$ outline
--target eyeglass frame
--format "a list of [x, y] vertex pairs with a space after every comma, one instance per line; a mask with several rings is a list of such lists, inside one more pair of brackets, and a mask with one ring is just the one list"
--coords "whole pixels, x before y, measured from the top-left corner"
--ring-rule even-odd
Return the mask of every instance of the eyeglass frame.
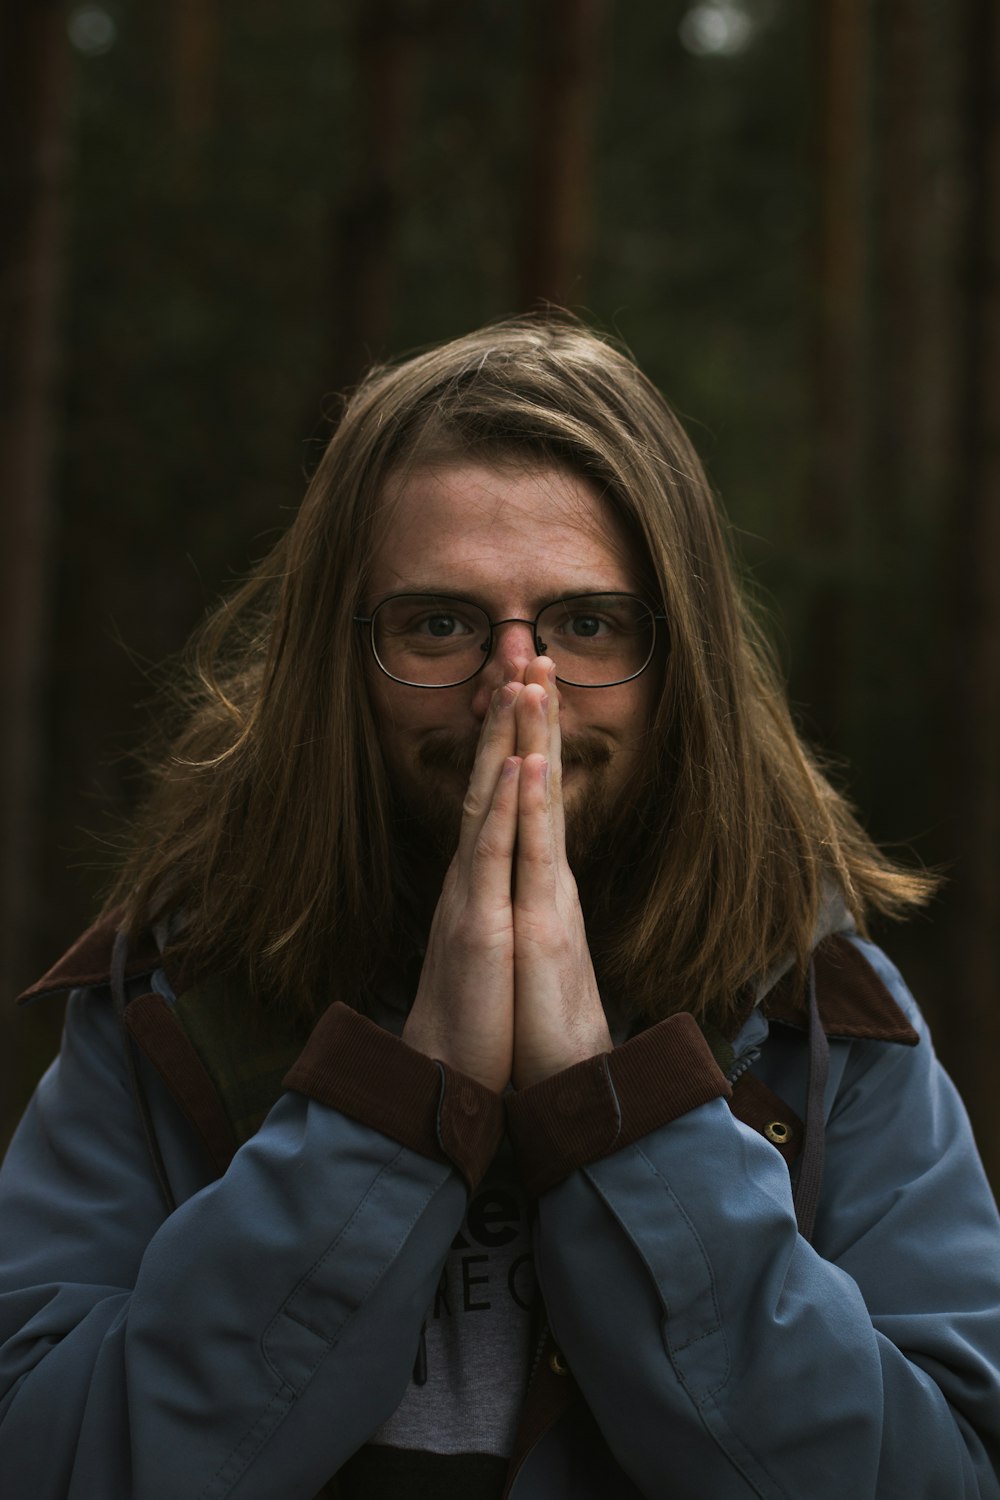
[[[644, 600], [635, 595], [616, 590], [609, 590], [559, 596], [543, 605], [532, 620], [516, 617], [508, 617], [493, 621], [489, 620], [485, 610], [473, 600], [432, 592], [424, 594], [410, 590], [385, 597], [375, 606], [370, 617], [353, 616], [353, 624], [369, 626], [368, 637], [372, 655], [378, 667], [389, 680], [404, 686], [425, 690], [444, 690], [462, 685], [474, 679], [488, 664], [493, 653], [496, 627], [510, 623], [520, 623], [529, 626], [536, 649], [542, 645], [537, 627], [542, 615], [556, 604], [571, 603], [576, 599], [596, 599], [610, 597], [630, 599], [647, 610], [653, 622], [653, 635], [649, 655], [641, 667], [627, 677], [608, 683], [589, 684], [575, 683], [556, 675], [556, 681], [566, 686], [591, 690], [598, 690], [623, 685], [636, 679], [647, 669], [656, 651], [659, 621], [666, 623], [666, 613], [656, 610]], [[416, 683], [394, 676], [381, 661], [375, 645], [374, 624], [379, 609], [396, 599], [421, 597], [450, 600], [456, 604], [470, 605], [486, 616], [488, 638], [480, 648], [483, 652], [483, 660], [471, 674], [453, 683], [439, 684]]]

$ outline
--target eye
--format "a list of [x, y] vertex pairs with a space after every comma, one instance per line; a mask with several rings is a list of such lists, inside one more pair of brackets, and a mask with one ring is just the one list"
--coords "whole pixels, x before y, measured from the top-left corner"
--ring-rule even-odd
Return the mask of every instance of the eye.
[[620, 626], [613, 616], [603, 613], [596, 613], [592, 608], [577, 610], [564, 608], [545, 622], [546, 630], [568, 641], [582, 644], [602, 641], [613, 635]]
[[436, 639], [448, 639], [470, 631], [470, 626], [454, 615], [444, 614], [433, 614], [415, 622], [413, 627], [417, 633], [424, 633]]
[[394, 641], [398, 647], [416, 651], [441, 651], [445, 648], [467, 647], [475, 640], [488, 634], [488, 622], [485, 615], [474, 605], [440, 596], [417, 596], [401, 595], [388, 599], [378, 606], [375, 639], [383, 645]]
[[611, 628], [608, 622], [590, 614], [568, 615], [565, 624], [569, 634], [582, 639], [595, 639]]

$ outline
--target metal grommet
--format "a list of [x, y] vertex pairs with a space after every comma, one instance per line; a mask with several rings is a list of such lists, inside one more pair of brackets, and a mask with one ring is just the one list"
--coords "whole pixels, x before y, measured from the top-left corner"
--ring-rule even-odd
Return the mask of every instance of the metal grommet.
[[775, 1119], [764, 1126], [764, 1133], [768, 1140], [779, 1146], [786, 1144], [790, 1140], [792, 1133], [791, 1127], [785, 1122]]
[[551, 1370], [557, 1375], [565, 1375], [569, 1373], [568, 1366], [561, 1351], [557, 1348], [553, 1348], [549, 1356], [548, 1364]]

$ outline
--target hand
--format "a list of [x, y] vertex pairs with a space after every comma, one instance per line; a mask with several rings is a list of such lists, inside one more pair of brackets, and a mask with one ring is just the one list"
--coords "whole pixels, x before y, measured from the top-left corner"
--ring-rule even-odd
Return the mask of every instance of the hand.
[[518, 823], [519, 758], [514, 754], [517, 736], [515, 712], [524, 685], [511, 681], [495, 692], [481, 731], [477, 754], [464, 803], [458, 848], [448, 870], [429, 933], [428, 946], [416, 995], [402, 1034], [403, 1040], [421, 1052], [451, 1064], [497, 1092], [505, 1088], [511, 1077], [513, 1049], [514, 926], [511, 893], [511, 873]]
[[418, 990], [402, 1034], [406, 1043], [463, 1071], [498, 1092], [512, 1080], [519, 1089], [612, 1046], [589, 951], [576, 884], [566, 859], [558, 695], [552, 663], [539, 657], [526, 669], [525, 683], [509, 682], [495, 693], [482, 732], [464, 806], [458, 849], [447, 873], [432, 923]]
[[596, 980], [575, 880], [566, 857], [558, 694], [554, 668], [547, 658], [538, 658], [527, 668], [525, 685], [516, 702], [517, 752], [520, 762], [516, 855], [514, 861], [514, 1022], [512, 1079], [516, 1088], [523, 1088], [581, 1060], [613, 1048]]

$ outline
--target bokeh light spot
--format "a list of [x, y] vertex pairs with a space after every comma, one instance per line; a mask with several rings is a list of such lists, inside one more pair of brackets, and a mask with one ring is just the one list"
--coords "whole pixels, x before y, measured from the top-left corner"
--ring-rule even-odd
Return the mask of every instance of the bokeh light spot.
[[688, 10], [681, 19], [679, 33], [682, 44], [688, 51], [698, 56], [718, 55], [731, 56], [743, 52], [752, 40], [755, 24], [747, 10], [735, 0], [704, 0]]
[[78, 7], [71, 12], [67, 21], [67, 32], [71, 43], [77, 51], [87, 56], [99, 56], [105, 54], [114, 46], [118, 32], [116, 22], [109, 12], [98, 6], [87, 5]]

